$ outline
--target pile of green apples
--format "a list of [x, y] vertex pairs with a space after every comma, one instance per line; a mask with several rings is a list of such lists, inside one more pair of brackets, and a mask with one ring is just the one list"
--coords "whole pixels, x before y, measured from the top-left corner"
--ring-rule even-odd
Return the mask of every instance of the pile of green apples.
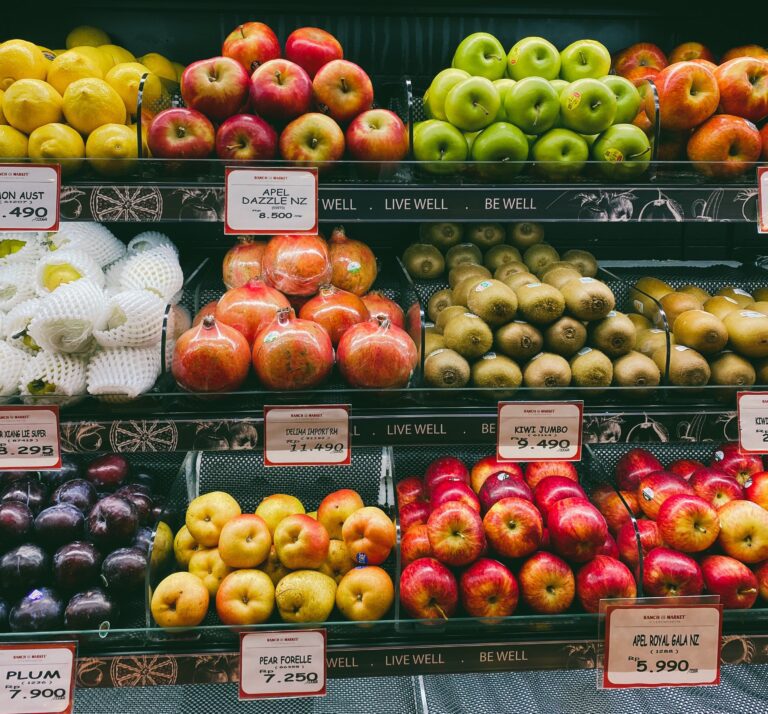
[[417, 160], [425, 162], [424, 168], [431, 173], [446, 174], [461, 170], [467, 162], [493, 162], [477, 167], [482, 176], [492, 180], [503, 180], [519, 174], [528, 160], [532, 158], [536, 173], [551, 180], [569, 180], [581, 174], [591, 159], [602, 177], [625, 180], [643, 174], [651, 159], [651, 144], [645, 132], [633, 123], [643, 101], [637, 87], [630, 80], [609, 73], [612, 59], [607, 48], [596, 40], [578, 40], [561, 51], [542, 37], [527, 37], [517, 42], [507, 53], [498, 39], [489, 33], [474, 33], [465, 38], [455, 51], [451, 67], [438, 72], [424, 96], [424, 108], [427, 119], [414, 126], [413, 152]]

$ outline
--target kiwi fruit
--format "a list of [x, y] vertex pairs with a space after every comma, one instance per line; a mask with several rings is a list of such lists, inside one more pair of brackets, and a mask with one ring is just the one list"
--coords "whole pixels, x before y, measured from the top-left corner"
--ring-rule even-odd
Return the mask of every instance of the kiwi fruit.
[[[632, 351], [626, 355], [620, 357], [613, 362], [613, 385], [623, 387], [653, 387], [659, 385], [661, 378], [661, 373], [657, 365], [651, 358], [636, 351]], [[641, 390], [635, 393], [639, 395], [645, 394], [647, 390]]]
[[645, 329], [649, 329], [653, 327], [651, 321], [646, 317], [637, 313], [628, 313], [627, 316], [633, 323], [638, 331]]
[[589, 277], [583, 277], [567, 282], [561, 289], [569, 313], [579, 319], [587, 321], [599, 320], [607, 316], [615, 308], [615, 297], [610, 288], [604, 283]]
[[752, 311], [759, 312], [763, 314], [768, 315], [768, 301], [758, 301], [748, 304], [745, 309]]
[[490, 351], [471, 366], [471, 380], [474, 387], [487, 388], [516, 389], [522, 384], [522, 374], [518, 365], [508, 357]]
[[520, 272], [509, 276], [502, 280], [506, 285], [515, 291], [521, 287], [530, 283], [535, 283], [539, 282], [538, 278], [534, 275], [528, 272]]
[[727, 315], [739, 309], [738, 303], [730, 297], [722, 296], [715, 296], [704, 302], [702, 309], [716, 316], [721, 320], [724, 320]]
[[734, 350], [744, 356], [752, 358], [761, 358], [768, 357], [768, 317], [758, 312], [747, 310], [738, 310], [728, 314], [723, 321], [728, 332], [730, 345]]
[[666, 347], [667, 343], [667, 331], [656, 328], [637, 331], [636, 335], [635, 350], [649, 357], [660, 347]]
[[592, 324], [590, 332], [590, 343], [609, 357], [614, 358], [624, 355], [635, 349], [637, 336], [637, 330], [631, 320], [623, 313], [611, 311], [604, 319]]
[[470, 290], [480, 283], [489, 280], [488, 277], [476, 275], [470, 275], [470, 276], [460, 281], [452, 290], [452, 300], [455, 305], [467, 305], [468, 297]]
[[419, 232], [420, 242], [430, 244], [434, 246], [443, 252], [460, 243], [462, 239], [463, 231], [462, 225], [457, 223], [441, 222], [435, 223], [422, 223], [419, 228]]
[[472, 263], [462, 263], [450, 270], [448, 274], [448, 283], [451, 288], [455, 288], [458, 283], [465, 278], [472, 276], [478, 276], [484, 278], [491, 277], [491, 272], [484, 266]]
[[512, 320], [515, 316], [517, 309], [517, 300], [516, 293], [502, 282], [491, 279], [487, 279], [480, 282], [468, 292], [467, 306], [470, 311], [477, 315], [492, 327], [500, 326]]
[[460, 388], [467, 385], [471, 375], [470, 366], [464, 357], [452, 350], [443, 348], [429, 354], [424, 363], [424, 380], [427, 385], [440, 388]]
[[768, 384], [768, 359], [764, 359], [762, 360], [758, 360], [754, 365], [756, 372], [757, 383], [763, 385]]
[[471, 243], [477, 246], [482, 250], [486, 250], [493, 247], [504, 243], [505, 237], [504, 227], [496, 223], [485, 223], [470, 226], [465, 237]]
[[[683, 345], [672, 345], [670, 352], [670, 362], [668, 372], [669, 383], [676, 386], [698, 387], [706, 385], [710, 379], [711, 371], [707, 360], [697, 351]], [[667, 373], [667, 349], [663, 347], [653, 353], [652, 358], [662, 373]]]
[[[691, 295], [685, 293], [675, 292], [671, 292], [661, 298], [659, 302], [666, 318], [666, 325], [673, 330], [677, 317], [684, 312], [691, 310], [698, 310], [702, 308], [702, 303], [698, 299]], [[661, 327], [665, 324], [660, 310], [654, 317], [654, 321], [657, 326]]]
[[445, 255], [445, 262], [448, 269], [450, 270], [463, 263], [472, 263], [482, 265], [482, 254], [479, 248], [473, 244], [469, 243], [460, 243], [450, 248]]
[[718, 291], [717, 295], [728, 297], [734, 300], [738, 303], [740, 308], [744, 308], [751, 303], [754, 302], [753, 296], [747, 291], [731, 286], [726, 286]]
[[752, 294], [755, 302], [764, 301], [768, 301], [768, 287], [761, 287], [754, 290]]
[[609, 387], [613, 379], [613, 364], [606, 354], [599, 350], [588, 347], [584, 347], [571, 358], [570, 363], [573, 385], [581, 387]]
[[633, 306], [638, 313], [651, 319], [658, 310], [656, 301], [660, 300], [666, 294], [673, 291], [673, 288], [663, 281], [652, 277], [643, 277], [637, 281], [629, 293], [629, 297]]
[[466, 359], [474, 359], [489, 351], [493, 342], [493, 334], [488, 326], [481, 318], [469, 312], [452, 318], [445, 326], [443, 330], [443, 335], [445, 347], [455, 351]]
[[521, 260], [521, 255], [519, 251], [512, 246], [503, 244], [493, 246], [484, 254], [483, 263], [490, 271], [494, 271], [506, 264], [514, 262], [518, 264]]
[[523, 375], [523, 381], [526, 387], [533, 388], [554, 388], [567, 387], [571, 381], [571, 371], [569, 363], [562, 356], [546, 352], [542, 352], [531, 359], [526, 366]]
[[713, 354], [723, 349], [728, 341], [728, 333], [722, 321], [714, 315], [703, 310], [690, 310], [681, 314], [674, 323], [673, 333], [676, 343], [686, 346], [705, 354]]
[[415, 279], [433, 279], [441, 276], [444, 271], [446, 263], [442, 254], [435, 246], [422, 243], [418, 243], [410, 245], [404, 252], [402, 258], [406, 269], [410, 276]]
[[520, 273], [527, 273], [528, 269], [526, 265], [520, 261], [511, 261], [496, 268], [493, 274], [494, 279], [500, 280], [504, 282], [510, 276]]
[[432, 328], [425, 331], [424, 354], [428, 355], [435, 351], [444, 347], [444, 341], [443, 336]]
[[678, 291], [679, 292], [691, 295], [699, 300], [702, 304], [712, 296], [705, 290], [697, 286], [690, 284], [688, 284], [681, 287]]
[[560, 260], [558, 251], [551, 245], [542, 243], [534, 245], [526, 250], [523, 255], [523, 261], [528, 267], [531, 272], [536, 275], [541, 275], [549, 265]]
[[456, 305], [452, 305], [443, 310], [436, 316], [434, 329], [439, 333], [442, 334], [445, 328], [445, 325], [453, 318], [463, 314], [466, 312], [466, 306]]
[[543, 350], [543, 335], [535, 326], [523, 321], [513, 321], [497, 329], [494, 335], [494, 345], [496, 350], [511, 358], [520, 362], [525, 362]]
[[572, 265], [567, 263], [558, 262], [549, 266], [543, 274], [541, 280], [545, 283], [559, 289], [565, 284], [570, 281], [582, 277], [578, 270]]
[[587, 337], [587, 330], [583, 323], [568, 316], [563, 316], [546, 328], [543, 333], [545, 350], [566, 357], [570, 357], [575, 354], [585, 345]]
[[593, 277], [597, 274], [598, 268], [598, 264], [596, 259], [593, 254], [587, 251], [576, 249], [567, 250], [562, 256], [560, 260], [573, 264], [581, 275], [585, 277]]
[[725, 351], [716, 356], [710, 363], [711, 375], [711, 383], [716, 385], [745, 387], [754, 385], [758, 376], [753, 365], [747, 360], [731, 351]]
[[536, 244], [541, 243], [544, 239], [544, 229], [542, 225], [538, 223], [526, 222], [520, 222], [506, 225], [506, 230], [507, 242], [521, 250], [524, 250]]
[[453, 305], [452, 298], [452, 294], [450, 289], [442, 289], [433, 294], [428, 303], [427, 313], [429, 318], [434, 322], [441, 311], [450, 306]]
[[552, 286], [537, 282], [524, 284], [516, 290], [518, 301], [518, 313], [527, 320], [535, 324], [548, 324], [560, 318], [565, 308], [565, 301], [561, 292]]

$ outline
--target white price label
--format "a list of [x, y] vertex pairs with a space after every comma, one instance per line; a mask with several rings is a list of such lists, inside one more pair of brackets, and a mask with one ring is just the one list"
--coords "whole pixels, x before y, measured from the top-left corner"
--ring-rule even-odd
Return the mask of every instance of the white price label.
[[498, 406], [497, 445], [497, 456], [500, 461], [558, 460], [577, 461], [581, 460], [583, 402], [500, 402]]
[[608, 688], [687, 686], [718, 685], [720, 680], [720, 655], [722, 606], [718, 604], [664, 605], [607, 605], [605, 609], [605, 643], [602, 687]]
[[271, 169], [227, 168], [225, 178], [225, 234], [315, 234], [318, 228], [318, 177], [316, 169]]
[[4, 714], [71, 714], [73, 707], [75, 643], [57, 643], [55, 644], [23, 644], [15, 645], [3, 644], [0, 648], [0, 711]]
[[324, 696], [326, 692], [326, 634], [324, 630], [298, 630], [282, 632], [254, 632], [241, 634], [240, 661], [240, 699]]
[[758, 202], [758, 232], [764, 234], [768, 233], [768, 166], [763, 166], [758, 169], [758, 194], [757, 198]]
[[0, 164], [0, 231], [57, 231], [59, 227], [60, 185], [60, 169], [59, 165]]
[[59, 421], [59, 411], [57, 406], [0, 406], [0, 470], [49, 470], [61, 468], [61, 455]]
[[349, 405], [318, 405], [316, 406], [264, 406], [264, 413], [264, 462], [266, 466], [345, 465], [351, 464], [349, 421]]
[[768, 453], [768, 392], [740, 392], [737, 396], [737, 406], [739, 441], [740, 449], [746, 452], [757, 453]]

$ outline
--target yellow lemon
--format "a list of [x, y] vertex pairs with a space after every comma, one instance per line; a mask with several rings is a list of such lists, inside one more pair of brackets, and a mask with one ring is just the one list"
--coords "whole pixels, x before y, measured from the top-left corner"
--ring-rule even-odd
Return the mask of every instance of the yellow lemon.
[[114, 66], [121, 63], [134, 62], [136, 58], [130, 51], [120, 46], [112, 44], [108, 44], [98, 47], [102, 52], [106, 52], [111, 58]]
[[176, 81], [180, 83], [181, 80], [181, 76], [186, 68], [183, 64], [176, 62], [171, 62], [172, 65], [176, 73]]
[[0, 125], [7, 125], [8, 123], [6, 119], [3, 112], [3, 103], [4, 91], [0, 89]]
[[103, 79], [104, 75], [100, 63], [93, 58], [77, 50], [70, 50], [56, 57], [51, 64], [48, 73], [47, 80], [62, 96], [69, 84], [79, 79], [88, 78]]
[[80, 134], [71, 127], [60, 123], [51, 123], [35, 129], [29, 136], [28, 151], [29, 158], [36, 162], [43, 163], [49, 163], [53, 160], [61, 164], [62, 174], [66, 175], [73, 173], [82, 165], [85, 154], [85, 144]]
[[62, 114], [62, 97], [49, 83], [36, 79], [22, 79], [15, 82], [6, 91], [3, 98], [3, 112], [8, 123], [15, 128], [28, 134], [41, 125], [60, 121]]
[[63, 97], [63, 111], [68, 123], [83, 134], [88, 134], [100, 126], [113, 123], [120, 124], [124, 123], [126, 119], [125, 106], [119, 94], [104, 80], [87, 78], [75, 81], [67, 87]]
[[46, 69], [46, 74], [50, 67], [55, 56], [54, 52], [48, 48], [42, 46], [38, 46], [38, 48], [44, 57], [44, 61]]
[[62, 48], [64, 49], [59, 49], [53, 50], [53, 54], [58, 57], [61, 53], [62, 54], [67, 51], [66, 48]]
[[96, 27], [84, 25], [76, 27], [67, 35], [66, 42], [67, 50], [77, 46], [89, 46], [96, 47], [110, 43], [110, 39], [106, 32]]
[[14, 159], [23, 158], [27, 157], [28, 140], [25, 134], [8, 125], [0, 126], [0, 159]]
[[144, 74], [148, 75], [144, 84], [142, 100], [144, 106], [152, 107], [156, 109], [159, 102], [165, 95], [161, 80], [147, 68], [138, 62], [129, 62], [116, 65], [107, 74], [105, 79], [118, 93], [121, 97], [129, 115], [136, 115], [137, 109], [138, 91], [141, 79]]
[[163, 56], [157, 53], [148, 53], [138, 58], [139, 62], [144, 65], [161, 78], [171, 81], [176, 82], [176, 71], [170, 61]]
[[[143, 158], [151, 158], [151, 152], [148, 146], [147, 138], [148, 134], [148, 126], [152, 119], [148, 119], [147, 121], [143, 121], [142, 124], [141, 135], [142, 133], [142, 154], [141, 154]], [[134, 123], [129, 123], [128, 125], [135, 134], [137, 131], [137, 125]]]
[[100, 68], [104, 75], [114, 64], [110, 55], [97, 47], [83, 46], [72, 48], [72, 50], [91, 58]]
[[43, 55], [35, 44], [19, 39], [12, 39], [0, 44], [0, 89], [6, 90], [14, 81], [21, 79], [46, 79], [46, 63]]
[[138, 143], [136, 130], [121, 124], [104, 124], [91, 133], [87, 140], [85, 152], [89, 163], [97, 173], [109, 176], [115, 176], [127, 173], [133, 169], [138, 161]]

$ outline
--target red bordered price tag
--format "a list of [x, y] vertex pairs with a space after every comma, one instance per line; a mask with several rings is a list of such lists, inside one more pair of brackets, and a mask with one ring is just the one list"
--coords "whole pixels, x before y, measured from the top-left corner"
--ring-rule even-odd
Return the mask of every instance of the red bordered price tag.
[[758, 186], [758, 232], [764, 234], [768, 233], [768, 166], [763, 166], [758, 168], [757, 172]]
[[349, 419], [350, 405], [324, 405], [308, 406], [264, 406], [264, 462], [266, 466], [350, 465], [351, 461]]
[[0, 231], [41, 231], [50, 232], [59, 230], [60, 214], [60, 197], [61, 175], [60, 165], [0, 164]]
[[317, 169], [273, 169], [227, 168], [225, 175], [225, 234], [235, 235], [248, 234], [316, 234], [318, 229], [318, 178]]
[[326, 695], [326, 630], [298, 630], [281, 632], [254, 632], [241, 634], [240, 651], [239, 694], [240, 700], [271, 698], [322, 696]]
[[753, 453], [768, 453], [768, 392], [740, 392], [737, 396], [737, 405], [739, 444], [741, 451]]
[[0, 470], [54, 470], [61, 467], [61, 456], [59, 418], [59, 410], [57, 406], [0, 406]]
[[498, 406], [497, 445], [497, 459], [502, 461], [558, 460], [569, 461], [581, 461], [582, 446], [583, 401], [571, 402], [500, 402]]
[[70, 714], [73, 710], [75, 657], [76, 647], [74, 643], [29, 644], [3, 644], [0, 648], [0, 711], [4, 714]]

